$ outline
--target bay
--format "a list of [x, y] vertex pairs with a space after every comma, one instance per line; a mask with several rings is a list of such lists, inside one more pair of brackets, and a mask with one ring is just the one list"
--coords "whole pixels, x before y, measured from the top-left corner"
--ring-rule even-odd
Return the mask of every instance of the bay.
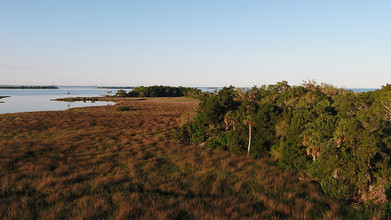
[[52, 99], [70, 97], [96, 97], [114, 94], [116, 93], [117, 89], [99, 89], [94, 86], [58, 86], [58, 89], [0, 89], [0, 96], [10, 96], [0, 100], [0, 113], [32, 112], [35, 111], [46, 111], [65, 110], [70, 108], [94, 106], [112, 105], [115, 102], [104, 102], [100, 101], [92, 102], [88, 101], [84, 102], [83, 101], [75, 102], [51, 101]]

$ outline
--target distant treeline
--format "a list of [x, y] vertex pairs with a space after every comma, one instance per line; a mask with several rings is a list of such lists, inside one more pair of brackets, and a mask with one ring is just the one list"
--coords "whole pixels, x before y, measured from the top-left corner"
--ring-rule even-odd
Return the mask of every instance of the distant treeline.
[[101, 87], [96, 87], [99, 89], [132, 89], [135, 87], [113, 87], [107, 86], [103, 86]]
[[199, 144], [203, 143], [207, 147], [225, 149], [237, 154], [248, 154], [254, 157], [273, 157], [281, 167], [307, 173], [314, 180], [318, 181], [325, 193], [337, 199], [362, 202], [369, 204], [390, 204], [391, 198], [391, 85], [387, 84], [377, 91], [357, 93], [334, 87], [328, 84], [318, 85], [314, 82], [306, 82], [299, 86], [290, 86], [285, 80], [274, 85], [263, 86], [245, 90], [236, 89], [232, 87], [225, 87], [216, 94], [212, 93], [204, 93], [200, 98], [199, 108], [183, 124], [178, 130], [178, 136], [184, 144], [192, 143]]
[[136, 87], [131, 91], [127, 93], [125, 92], [127, 91], [121, 90], [117, 91], [116, 95], [114, 96], [121, 97], [179, 97], [183, 96], [194, 97], [199, 97], [201, 93], [202, 94], [201, 90], [193, 88], [181, 87], [159, 86], [154, 86], [146, 87], [142, 86], [140, 87]]
[[97, 97], [71, 97], [67, 98], [58, 98], [53, 100], [56, 101], [63, 101], [70, 102], [85, 101], [83, 102], [90, 101], [92, 102], [99, 101], [99, 98]]
[[0, 89], [58, 89], [58, 87], [54, 86], [0, 86]]

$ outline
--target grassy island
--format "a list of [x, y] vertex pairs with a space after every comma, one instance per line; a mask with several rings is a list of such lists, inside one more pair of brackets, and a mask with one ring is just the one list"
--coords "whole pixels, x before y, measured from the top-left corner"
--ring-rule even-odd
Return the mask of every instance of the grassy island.
[[58, 89], [58, 87], [54, 86], [0, 86], [0, 89]]
[[63, 101], [70, 102], [85, 101], [83, 102], [89, 101], [94, 102], [99, 100], [101, 98], [97, 97], [71, 97], [67, 98], [58, 98], [51, 101]]
[[[10, 96], [0, 96], [0, 99], [6, 98]], [[0, 101], [0, 103], [5, 103], [2, 101]]]
[[[115, 97], [98, 97], [115, 101], [117, 105], [80, 108], [58, 111], [0, 114], [0, 208], [0, 219], [67, 219], [74, 218], [97, 219], [208, 219], [221, 218], [236, 219], [240, 218], [259, 219], [284, 218], [303, 219], [382, 218], [389, 214], [388, 205], [380, 206], [373, 204], [360, 205], [352, 200], [337, 199], [326, 193], [320, 180], [301, 170], [287, 168], [274, 158], [263, 154], [259, 146], [270, 146], [266, 138], [261, 139], [259, 132], [263, 135], [271, 135], [254, 126], [251, 156], [246, 155], [247, 135], [248, 124], [242, 127], [238, 122], [233, 124], [236, 131], [243, 133], [237, 140], [246, 142], [230, 151], [233, 145], [221, 138], [222, 132], [232, 131], [230, 127], [217, 131], [224, 122], [224, 116], [221, 124], [203, 124], [197, 121], [207, 105], [216, 106], [207, 115], [219, 118], [231, 101], [230, 94], [242, 94], [226, 87], [217, 94], [204, 94], [199, 100], [185, 97], [147, 98]], [[281, 132], [289, 125], [280, 124], [281, 129], [272, 135], [292, 135], [289, 131]], [[200, 126], [205, 126], [206, 139], [201, 139], [203, 133], [195, 133]], [[305, 97], [315, 103], [322, 103], [304, 95], [287, 97]], [[276, 116], [255, 118], [264, 122]], [[232, 98], [235, 103], [241, 100], [236, 96]], [[280, 128], [272, 124], [265, 123], [269, 127]], [[265, 110], [275, 109], [268, 106], [261, 108]], [[285, 91], [281, 86], [274, 91]], [[298, 150], [299, 155], [307, 154]], [[234, 113], [231, 120], [236, 120]]]

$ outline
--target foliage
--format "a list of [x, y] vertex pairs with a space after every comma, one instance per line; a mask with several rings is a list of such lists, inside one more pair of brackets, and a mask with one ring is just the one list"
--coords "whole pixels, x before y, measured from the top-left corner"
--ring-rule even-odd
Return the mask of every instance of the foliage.
[[162, 85], [158, 86], [156, 85], [154, 86], [146, 87], [142, 86], [133, 88], [129, 93], [125, 93], [127, 92], [123, 90], [118, 90], [116, 94], [116, 96], [121, 97], [179, 97], [186, 96], [196, 98], [200, 96], [201, 92], [201, 90], [193, 88], [179, 87], [162, 86]]
[[114, 95], [117, 97], [127, 97], [128, 95], [125, 90], [118, 90], [116, 94]]
[[128, 106], [118, 106], [116, 109], [116, 111], [128, 111], [132, 109]]
[[[380, 89], [372, 92], [356, 93], [325, 84], [318, 85], [313, 81], [305, 82], [300, 86], [290, 86], [285, 80], [274, 85], [255, 87], [248, 89], [236, 89], [232, 86], [223, 88], [217, 94], [205, 93], [200, 99], [200, 104], [196, 114], [193, 119], [180, 129], [187, 128], [187, 133], [182, 138], [187, 139], [189, 143], [199, 143], [206, 142], [206, 146], [222, 149], [226, 149], [233, 153], [242, 154], [246, 153], [247, 145], [251, 145], [250, 155], [254, 157], [273, 157], [281, 167], [307, 173], [317, 179], [325, 193], [337, 199], [348, 200], [377, 204], [384, 204], [390, 201], [391, 191], [391, 85], [387, 84]], [[252, 127], [252, 136], [248, 135]]]

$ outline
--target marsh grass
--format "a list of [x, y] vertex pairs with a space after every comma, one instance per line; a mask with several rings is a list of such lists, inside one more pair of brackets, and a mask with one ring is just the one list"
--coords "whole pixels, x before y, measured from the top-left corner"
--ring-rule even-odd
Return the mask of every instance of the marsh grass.
[[[230, 219], [246, 218], [259, 219], [297, 218], [301, 219], [316, 218], [337, 219], [347, 217], [358, 217], [354, 209], [343, 205], [323, 195], [317, 183], [300, 180], [297, 173], [280, 170], [272, 161], [232, 155], [228, 152], [195, 146], [180, 145], [172, 137], [178, 118], [196, 106], [197, 102], [170, 98], [126, 101], [133, 111], [116, 112], [114, 106], [90, 107], [62, 111], [4, 114], [0, 116], [0, 219], [57, 219], [70, 218], [93, 219], [101, 218], [120, 219], [138, 218], [153, 219], [213, 219], [217, 218]], [[366, 211], [359, 216], [369, 216]]]

